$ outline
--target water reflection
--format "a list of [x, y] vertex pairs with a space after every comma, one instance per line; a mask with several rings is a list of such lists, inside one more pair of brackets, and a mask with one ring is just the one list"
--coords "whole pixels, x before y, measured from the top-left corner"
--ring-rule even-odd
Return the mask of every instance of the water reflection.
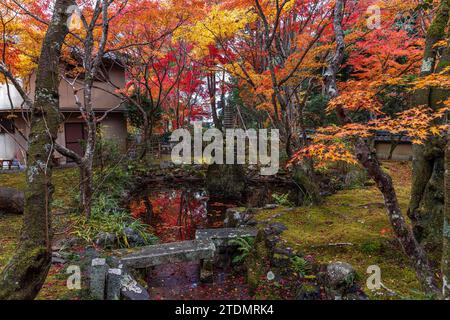
[[209, 198], [204, 190], [181, 189], [173, 190], [160, 190], [151, 192], [132, 204], [131, 209], [134, 217], [139, 218], [154, 228], [155, 235], [164, 243], [195, 239], [195, 232], [197, 229], [222, 227], [225, 212], [227, 207], [232, 207], [234, 204], [213, 203], [209, 202]]
[[[158, 190], [150, 190], [130, 205], [134, 217], [141, 219], [154, 228], [155, 235], [164, 243], [182, 241], [195, 239], [195, 233], [196, 229], [223, 227], [223, 222], [226, 209], [230, 207], [235, 207], [236, 203], [224, 203], [210, 200], [206, 192], [200, 189], [182, 188], [178, 189]], [[199, 281], [199, 261], [158, 266], [149, 270], [147, 280], [150, 295], [155, 299], [227, 299], [235, 299], [248, 298], [244, 279], [231, 275], [229, 265], [227, 268], [216, 266], [213, 284], [204, 284]]]

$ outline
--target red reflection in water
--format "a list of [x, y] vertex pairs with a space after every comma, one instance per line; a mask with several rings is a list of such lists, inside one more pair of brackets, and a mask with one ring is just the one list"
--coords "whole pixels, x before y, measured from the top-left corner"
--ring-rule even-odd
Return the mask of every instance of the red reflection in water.
[[152, 225], [154, 225], [156, 235], [164, 242], [169, 242], [190, 240], [195, 238], [195, 230], [198, 228], [203, 228], [207, 227], [207, 198], [199, 192], [182, 191], [181, 190], [166, 192], [160, 192], [152, 196], [153, 214], [153, 218]]
[[[169, 190], [167, 191], [156, 191], [131, 205], [131, 210], [135, 218], [140, 218], [150, 224], [154, 229], [155, 235], [164, 243], [195, 239], [195, 230], [205, 228], [218, 228], [223, 226], [224, 213], [229, 206], [234, 208], [235, 204], [224, 204], [219, 202], [209, 203], [205, 192], [201, 191], [181, 190]], [[230, 299], [250, 299], [243, 277], [234, 276], [221, 269], [215, 270], [214, 282], [210, 284], [201, 284], [199, 277], [199, 262], [188, 262], [157, 266], [150, 271], [147, 280], [151, 297], [155, 299], [219, 299], [223, 300]]]
[[172, 190], [168, 191], [160, 191], [154, 192], [147, 197], [138, 202], [134, 202], [131, 206], [133, 216], [144, 220], [149, 211], [152, 211], [150, 221], [146, 221], [155, 228], [154, 232], [160, 240], [165, 243], [195, 239], [195, 232], [197, 229], [210, 228], [217, 228], [223, 226], [224, 213], [227, 207], [234, 206], [220, 203], [213, 203], [208, 205], [208, 198], [205, 192], [201, 191], [179, 190]]

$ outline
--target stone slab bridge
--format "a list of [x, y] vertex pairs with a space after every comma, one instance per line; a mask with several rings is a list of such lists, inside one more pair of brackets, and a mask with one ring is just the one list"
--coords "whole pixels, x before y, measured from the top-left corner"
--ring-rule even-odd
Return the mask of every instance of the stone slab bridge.
[[205, 260], [213, 259], [216, 248], [214, 244], [211, 240], [194, 240], [192, 241], [187, 241], [161, 244], [149, 246], [141, 248], [136, 252], [125, 256], [121, 258], [120, 262], [127, 268], [139, 269], [152, 267], [164, 264], [192, 261]]
[[213, 262], [219, 253], [218, 248], [227, 247], [229, 240], [242, 237], [255, 237], [258, 230], [246, 228], [226, 228], [222, 229], [205, 229], [197, 230], [195, 240], [161, 244], [125, 250], [117, 250], [114, 259], [114, 268], [109, 267], [105, 259], [92, 259], [90, 279], [90, 289], [92, 297], [100, 300], [104, 299], [113, 300], [123, 299], [134, 300], [147, 300], [150, 298], [146, 290], [138, 284], [129, 271], [132, 269], [142, 269], [151, 268], [160, 265], [182, 262], [199, 261], [201, 266], [200, 271], [200, 279], [203, 281], [211, 281], [213, 274]]
[[194, 261], [209, 261], [213, 259], [216, 252], [216, 248], [220, 246], [226, 246], [229, 240], [242, 237], [255, 237], [258, 230], [246, 228], [225, 228], [221, 229], [201, 229], [196, 231], [196, 240], [160, 244], [144, 247], [137, 249], [132, 249], [131, 253], [122, 256], [120, 262], [124, 267], [138, 269], [153, 267], [164, 264]]

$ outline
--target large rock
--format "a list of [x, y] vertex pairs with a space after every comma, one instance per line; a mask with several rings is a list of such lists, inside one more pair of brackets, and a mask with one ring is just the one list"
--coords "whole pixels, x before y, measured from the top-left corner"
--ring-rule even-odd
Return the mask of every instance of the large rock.
[[299, 287], [299, 289], [297, 295], [297, 300], [320, 300], [321, 298], [321, 292], [320, 287], [317, 286], [312, 284], [304, 283]]
[[226, 210], [224, 222], [224, 228], [234, 228], [243, 227], [256, 226], [258, 222], [254, 219], [255, 213], [254, 209], [249, 208], [230, 208]]
[[[118, 238], [116, 234], [105, 232], [101, 232], [97, 234], [93, 242], [98, 246], [109, 249], [112, 248], [116, 248], [118, 244]], [[127, 237], [128, 244], [130, 248], [137, 247], [141, 247], [146, 245], [145, 239], [136, 231], [131, 228], [127, 227], [123, 231], [125, 236]]]
[[305, 169], [300, 167], [301, 166], [296, 166], [293, 171], [293, 178], [294, 180], [301, 190], [301, 195], [303, 198], [303, 204], [305, 201], [309, 202], [313, 204], [319, 204], [322, 202], [322, 198], [320, 194], [320, 189], [318, 185], [315, 180], [311, 179], [311, 176], [307, 173]]
[[101, 232], [95, 237], [94, 242], [97, 246], [100, 246], [104, 248], [112, 248], [116, 246], [118, 240], [116, 235], [112, 233], [102, 232]]
[[247, 214], [243, 212], [236, 208], [230, 208], [226, 210], [224, 222], [224, 226], [227, 228], [235, 228], [241, 226], [243, 223], [246, 215]]
[[163, 264], [170, 264], [174, 263], [213, 259], [216, 249], [214, 243], [210, 240], [195, 240], [172, 243], [167, 243], [143, 247], [138, 250], [129, 250], [123, 251], [120, 263], [129, 268], [143, 269]]
[[213, 164], [208, 167], [206, 182], [207, 189], [211, 197], [226, 199], [236, 199], [240, 200], [242, 197], [246, 187], [245, 172], [241, 165], [225, 165]]
[[24, 210], [24, 192], [11, 188], [2, 187], [0, 190], [0, 212], [10, 214], [22, 214]]
[[106, 298], [108, 300], [120, 300], [121, 294], [121, 285], [123, 276], [122, 273], [122, 269], [118, 268], [112, 269], [112, 268], [108, 270], [107, 277]]
[[335, 289], [348, 288], [353, 286], [357, 276], [356, 272], [353, 267], [349, 264], [344, 262], [336, 262], [328, 265], [326, 275], [327, 284], [330, 288]]
[[246, 200], [247, 204], [249, 207], [258, 208], [264, 207], [266, 204], [270, 203], [271, 199], [271, 194], [270, 190], [267, 185], [262, 185], [264, 186], [257, 185], [259, 186], [249, 186], [246, 190], [245, 195], [246, 193]]
[[289, 229], [284, 225], [285, 224], [279, 222], [269, 224], [264, 230], [267, 236], [276, 235], [280, 235], [285, 231]]
[[137, 282], [130, 274], [126, 273], [125, 273], [121, 280], [121, 298], [124, 300], [150, 300], [150, 297], [146, 289], [137, 283]]
[[124, 229], [124, 234], [126, 235], [128, 243], [130, 247], [138, 247], [145, 246], [146, 244], [145, 239], [136, 231], [131, 228], [128, 227]]
[[226, 246], [224, 247], [229, 246], [229, 242], [233, 239], [244, 238], [252, 238], [256, 237], [258, 231], [256, 229], [248, 228], [217, 228], [215, 229], [198, 229], [196, 232], [196, 240], [212, 241], [216, 247]]
[[362, 291], [357, 282], [357, 274], [353, 267], [350, 264], [342, 262], [336, 262], [328, 265], [326, 271], [324, 286], [328, 299], [341, 300], [366, 300], [368, 299], [364, 292]]

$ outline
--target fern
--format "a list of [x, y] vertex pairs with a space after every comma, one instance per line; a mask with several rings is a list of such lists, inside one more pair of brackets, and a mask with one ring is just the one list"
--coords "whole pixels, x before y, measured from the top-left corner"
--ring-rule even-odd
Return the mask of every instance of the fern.
[[232, 262], [237, 264], [243, 262], [250, 253], [253, 247], [254, 243], [254, 238], [250, 237], [242, 237], [238, 238], [229, 240], [229, 245], [233, 245], [239, 247], [237, 248], [239, 253], [239, 254], [234, 257], [232, 261]]
[[291, 258], [291, 261], [293, 269], [298, 275], [304, 278], [305, 277], [310, 273], [312, 268], [309, 262], [303, 258], [298, 256], [295, 256]]
[[288, 200], [289, 194], [290, 193], [285, 193], [287, 194], [273, 194], [272, 197], [278, 205], [286, 207], [294, 207], [294, 205], [292, 202]]

